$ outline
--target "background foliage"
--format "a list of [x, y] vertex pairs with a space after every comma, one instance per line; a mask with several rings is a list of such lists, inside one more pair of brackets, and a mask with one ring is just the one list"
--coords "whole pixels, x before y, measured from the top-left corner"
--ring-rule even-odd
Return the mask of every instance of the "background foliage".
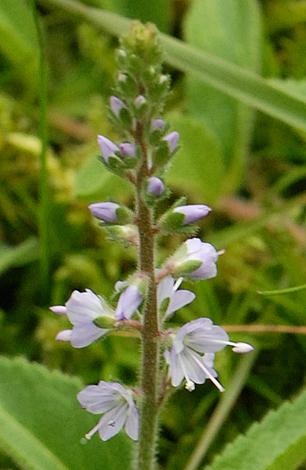
[[[47, 169], [48, 188], [42, 178], [39, 56], [41, 52], [30, 2], [2, 0], [0, 7], [0, 181], [0, 353], [9, 358], [20, 356], [81, 379], [86, 383], [119, 379], [130, 385], [136, 380], [139, 351], [137, 339], [128, 336], [112, 337], [81, 351], [54, 341], [55, 334], [66, 326], [65, 320], [48, 312], [48, 306], [65, 302], [73, 289], [83, 290], [87, 287], [109, 297], [115, 281], [126, 278], [135, 266], [135, 252], [111, 243], [91, 217], [86, 205], [111, 197], [131, 205], [133, 201], [130, 187], [116, 177], [105, 173], [96, 158], [98, 132], [116, 140], [116, 131], [107, 120], [108, 99], [115, 74], [114, 50], [118, 43], [116, 36], [103, 33], [93, 22], [81, 20], [46, 0], [37, 3], [43, 34], [47, 67], [48, 131]], [[295, 327], [305, 325], [305, 291], [267, 297], [257, 295], [256, 290], [281, 289], [306, 283], [305, 246], [306, 156], [304, 131], [260, 112], [207, 83], [166, 63], [164, 70], [172, 75], [173, 91], [167, 106], [167, 115], [172, 127], [181, 133], [181, 148], [168, 174], [173, 198], [187, 194], [189, 203], [210, 203], [214, 210], [201, 226], [200, 237], [227, 251], [218, 262], [218, 278], [192, 286], [198, 299], [173, 318], [174, 324], [206, 315], [221, 325], [285, 325]], [[182, 389], [171, 397], [161, 417], [162, 429], [159, 457], [161, 468], [167, 470], [185, 467], [200, 438], [207, 440], [205, 458], [200, 451], [202, 464], [209, 464], [225, 445], [285, 400], [294, 398], [304, 386], [306, 339], [301, 333], [231, 332], [232, 339], [248, 341], [257, 346], [257, 356], [247, 362], [226, 351], [217, 355], [216, 364], [220, 380], [227, 390], [220, 402], [220, 393], [208, 382], [190, 394]], [[263, 76], [278, 89], [287, 90], [302, 103], [305, 98], [306, 3], [294, 0], [215, 0], [170, 1], [84, 0], [82, 4], [111, 11], [127, 17], [155, 22], [162, 32], [183, 39], [201, 50]], [[1, 468], [23, 468], [23, 464], [2, 440]], [[164, 258], [178, 245], [179, 238], [162, 241], [160, 257]], [[0, 384], [13, 380], [3, 361]], [[18, 375], [18, 367], [27, 372], [26, 363], [18, 360], [12, 369]], [[306, 469], [302, 455], [291, 468]], [[73, 382], [69, 389], [81, 389], [81, 382]], [[244, 379], [239, 383], [234, 381], [235, 371]], [[281, 414], [284, 425], [288, 416], [287, 408]], [[1, 398], [6, 413], [9, 405]]]

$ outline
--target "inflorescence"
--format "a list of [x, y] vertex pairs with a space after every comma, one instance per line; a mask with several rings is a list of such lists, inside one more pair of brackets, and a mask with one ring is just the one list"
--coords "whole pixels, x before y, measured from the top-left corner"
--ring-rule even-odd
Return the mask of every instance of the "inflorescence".
[[[161, 72], [160, 49], [155, 29], [151, 26], [145, 27], [136, 23], [130, 36], [123, 40], [116, 56], [120, 69], [114, 94], [110, 99], [111, 118], [124, 137], [124, 142], [118, 145], [102, 135], [97, 136], [101, 155], [100, 160], [106, 169], [127, 180], [136, 188], [136, 205], [142, 201], [154, 220], [151, 237], [177, 233], [189, 235], [195, 232], [193, 224], [210, 213], [211, 208], [205, 204], [185, 205], [185, 199], [180, 200], [156, 220], [154, 209], [157, 204], [168, 196], [170, 192], [164, 181], [165, 172], [170, 161], [178, 148], [179, 134], [175, 131], [169, 132], [168, 126], [162, 118], [163, 107], [169, 91], [169, 77]], [[156, 338], [163, 353], [161, 357], [166, 367], [160, 367], [160, 383], [166, 384], [164, 395], [173, 387], [179, 387], [183, 382], [187, 390], [192, 391], [196, 384], [203, 384], [208, 378], [222, 393], [224, 389], [217, 379], [217, 372], [213, 369], [215, 354], [229, 345], [235, 353], [246, 353], [254, 349], [249, 343], [232, 343], [227, 333], [222, 327], [214, 325], [211, 319], [201, 317], [187, 323], [177, 329], [167, 327], [165, 322], [178, 310], [191, 303], [196, 297], [193, 292], [179, 288], [184, 279], [205, 280], [213, 278], [217, 275], [217, 259], [225, 250], [218, 251], [210, 244], [198, 238], [188, 238], [159, 268], [155, 267], [156, 300], [159, 330]], [[142, 334], [150, 281], [148, 272], [142, 271], [140, 262], [138, 271], [123, 282], [118, 280], [115, 287], [116, 306], [112, 306], [102, 297], [88, 289], [84, 292], [74, 291], [64, 306], [51, 306], [53, 313], [67, 316], [73, 328], [62, 331], [56, 336], [56, 340], [70, 342], [74, 348], [83, 348], [119, 329], [126, 328], [135, 329]], [[107, 441], [125, 427], [126, 434], [133, 440], [138, 440], [139, 414], [135, 403], [141, 396], [142, 390], [124, 388], [120, 383], [100, 381], [98, 385], [90, 385], [80, 392], [77, 397], [82, 407], [92, 413], [103, 415], [97, 425], [85, 436], [89, 439], [97, 430], [102, 440]], [[110, 234], [112, 239], [139, 249], [140, 245], [139, 212], [131, 210], [121, 203], [113, 201], [92, 203], [88, 208]]]

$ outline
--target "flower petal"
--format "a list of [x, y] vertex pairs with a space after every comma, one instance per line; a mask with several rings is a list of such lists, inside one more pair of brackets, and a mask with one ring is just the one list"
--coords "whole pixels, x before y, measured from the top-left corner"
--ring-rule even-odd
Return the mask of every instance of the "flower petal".
[[174, 292], [172, 296], [170, 297], [170, 301], [167, 309], [165, 315], [168, 316], [190, 303], [194, 300], [196, 296], [193, 292], [186, 290], [180, 290], [175, 292]]
[[71, 323], [74, 325], [78, 322], [91, 321], [100, 316], [112, 316], [101, 298], [96, 295], [90, 290], [86, 288], [86, 292], [81, 292], [74, 290], [70, 298], [66, 303], [67, 311], [67, 315]]
[[115, 435], [119, 433], [126, 421], [127, 417], [128, 404], [126, 402], [125, 404], [117, 407], [111, 410], [104, 415], [99, 422], [99, 435], [103, 441], [107, 441]]
[[106, 334], [110, 330], [97, 327], [95, 324], [89, 321], [84, 322], [77, 322], [73, 327], [70, 341], [72, 346], [76, 348], [81, 348], [86, 347]]

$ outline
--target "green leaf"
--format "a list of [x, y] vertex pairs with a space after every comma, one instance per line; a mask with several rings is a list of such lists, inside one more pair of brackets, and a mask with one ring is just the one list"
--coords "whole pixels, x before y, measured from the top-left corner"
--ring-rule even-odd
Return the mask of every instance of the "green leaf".
[[76, 394], [83, 386], [80, 380], [66, 376], [56, 371], [51, 372], [37, 364], [29, 364], [25, 359], [11, 359], [0, 358], [0, 448], [10, 456], [21, 468], [35, 470], [100, 470], [102, 465], [104, 470], [112, 470], [116, 468], [127, 468], [130, 460], [130, 448], [127, 436], [120, 434], [108, 442], [104, 443], [96, 436], [85, 444], [81, 442], [84, 435], [96, 424], [100, 416], [94, 416], [81, 408], [76, 398]]
[[22, 266], [31, 262], [38, 259], [39, 253], [39, 244], [36, 238], [32, 237], [16, 246], [12, 247], [4, 244], [0, 244], [0, 275], [5, 271], [11, 267], [16, 266]]
[[[185, 20], [185, 35], [186, 41], [202, 50], [231, 62], [253, 72], [258, 72], [260, 67], [261, 43], [260, 15], [257, 0], [216, 0], [212, 2], [208, 0], [194, 1]], [[187, 78], [187, 108], [191, 115], [202, 122], [209, 129], [217, 135], [221, 142], [228, 170], [226, 178], [233, 178], [236, 186], [239, 182], [243, 174], [246, 152], [249, 144], [254, 116], [254, 111], [240, 102], [209, 85], [190, 74]]]
[[[200, 79], [221, 91], [269, 115], [305, 132], [306, 128], [306, 98], [298, 92], [285, 91], [273, 85], [269, 81], [250, 71], [244, 69], [228, 61], [198, 49], [179, 40], [161, 33], [161, 40], [165, 53], [165, 60], [173, 66], [187, 72], [195, 73]], [[60, 7], [82, 19], [89, 21], [108, 32], [117, 35], [122, 35], [130, 30], [131, 21], [113, 13], [89, 7], [71, 0], [39, 0], [41, 4]]]
[[91, 199], [103, 199], [109, 197], [109, 188], [112, 188], [112, 197], [115, 199], [119, 197], [120, 199], [131, 192], [131, 184], [106, 170], [103, 165], [98, 159], [97, 156], [93, 156], [77, 171], [74, 189], [74, 193], [76, 197]]
[[103, 2], [103, 6], [109, 10], [130, 18], [138, 18], [142, 23], [150, 22], [155, 24], [160, 31], [167, 32], [169, 29], [170, 9], [171, 5], [169, 0], [156, 0], [153, 2], [150, 0], [133, 0], [132, 2], [129, 0], [107, 0]]
[[205, 470], [293, 470], [306, 459], [306, 422], [305, 418], [306, 400], [306, 391], [304, 391], [291, 403], [286, 402], [276, 411], [272, 411], [259, 423], [255, 423], [244, 436], [240, 436], [232, 443], [228, 445], [220, 456], [216, 457], [212, 465], [205, 467]]
[[188, 192], [196, 199], [200, 197], [207, 204], [213, 204], [215, 200], [219, 197], [222, 190], [222, 184], [225, 174], [225, 167], [221, 147], [216, 137], [203, 126], [192, 118], [187, 116], [173, 113], [167, 115], [172, 128], [176, 129], [180, 135], [180, 148], [174, 158], [174, 161], [169, 171], [168, 180], [170, 186], [179, 187], [181, 191]]
[[0, 5], [0, 51], [16, 66], [23, 71], [19, 78], [27, 80], [38, 78], [38, 47], [36, 35], [36, 30], [31, 10], [28, 6], [26, 0], [19, 0], [15, 1], [7, 0], [1, 0]]

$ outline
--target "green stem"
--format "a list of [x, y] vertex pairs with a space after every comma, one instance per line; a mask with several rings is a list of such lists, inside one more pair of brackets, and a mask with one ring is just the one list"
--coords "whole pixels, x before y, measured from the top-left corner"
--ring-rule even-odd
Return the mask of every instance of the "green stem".
[[49, 282], [50, 272], [50, 246], [49, 235], [50, 231], [49, 222], [49, 195], [48, 180], [47, 157], [48, 130], [47, 119], [47, 79], [46, 62], [43, 35], [39, 21], [38, 14], [36, 9], [35, 0], [32, 0], [32, 7], [33, 15], [36, 27], [40, 53], [39, 60], [39, 91], [40, 113], [40, 131], [41, 143], [40, 166], [40, 188], [39, 192], [40, 196], [39, 217], [40, 256], [41, 290], [41, 302], [48, 303]]
[[155, 278], [155, 264], [154, 260], [155, 244], [152, 228], [153, 224], [153, 212], [146, 204], [142, 195], [143, 180], [149, 173], [147, 151], [143, 136], [142, 127], [139, 123], [136, 133], [135, 139], [141, 148], [143, 160], [137, 175], [136, 188], [137, 217], [140, 243], [139, 254], [139, 267], [141, 271], [147, 274], [149, 280], [148, 293], [144, 313], [142, 345], [141, 386], [143, 394], [140, 405], [140, 428], [137, 467], [138, 470], [151, 470], [155, 467], [154, 459], [157, 431], [158, 399], [158, 373], [159, 351], [157, 338], [158, 334], [157, 299], [157, 290]]

